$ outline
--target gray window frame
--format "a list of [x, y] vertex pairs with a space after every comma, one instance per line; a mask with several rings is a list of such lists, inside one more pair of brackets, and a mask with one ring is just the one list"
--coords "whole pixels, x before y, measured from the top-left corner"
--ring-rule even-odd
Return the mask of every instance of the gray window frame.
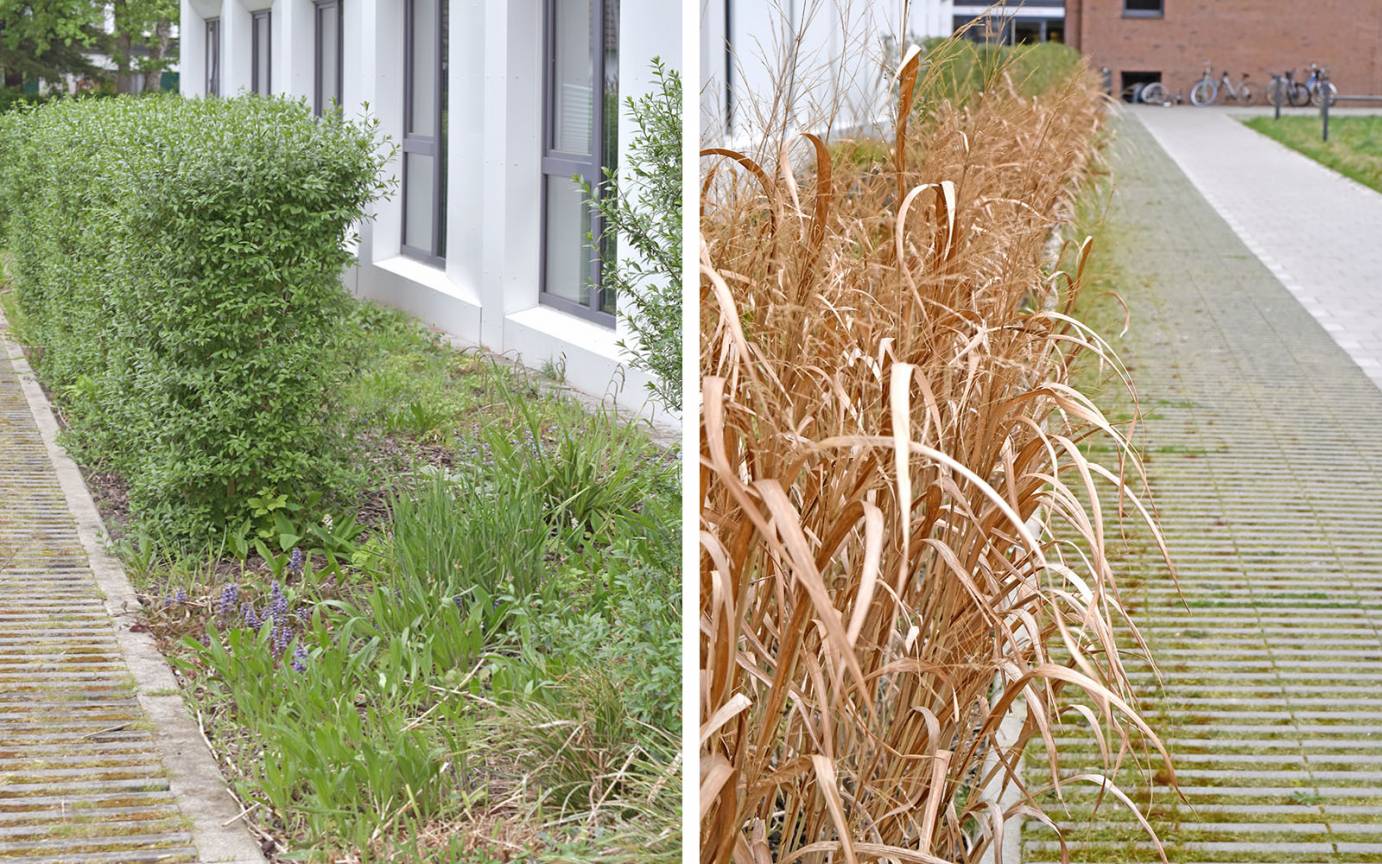
[[[448, 66], [445, 49], [449, 42], [442, 32], [449, 21], [448, 0], [436, 0], [437, 17], [432, 28], [436, 34], [435, 55], [437, 59], [434, 113], [436, 134], [429, 136], [412, 134], [414, 78], [414, 0], [404, 0], [403, 102], [404, 115], [401, 151], [402, 197], [401, 251], [408, 256], [436, 266], [444, 267], [446, 250], [446, 185], [447, 117], [445, 105], [449, 89], [447, 85]], [[407, 245], [407, 174], [409, 153], [433, 157], [432, 214], [431, 248], [425, 249]]]
[[206, 41], [205, 52], [205, 82], [207, 95], [217, 97], [221, 96], [221, 34], [220, 29], [221, 21], [219, 17], [205, 19], [205, 37]]
[[[616, 315], [604, 310], [603, 260], [600, 254], [594, 254], [588, 266], [591, 289], [589, 303], [583, 304], [548, 291], [546, 241], [548, 196], [545, 188], [548, 178], [568, 179], [578, 175], [598, 191], [604, 180], [603, 169], [607, 167], [617, 170], [617, 166], [604, 166], [603, 161], [606, 117], [605, 68], [605, 42], [606, 0], [592, 0], [590, 43], [592, 54], [592, 74], [600, 89], [593, 100], [594, 124], [590, 155], [577, 156], [554, 150], [556, 101], [553, 93], [556, 82], [556, 60], [555, 5], [562, 0], [543, 0], [543, 143], [541, 164], [542, 188], [539, 215], [541, 228], [539, 240], [540, 256], [539, 303], [610, 328], [616, 327]], [[592, 208], [591, 217], [592, 251], [602, 249], [605, 242], [603, 220]]]
[[1122, 17], [1127, 18], [1156, 19], [1164, 18], [1165, 14], [1165, 0], [1159, 0], [1159, 4], [1158, 9], [1154, 10], [1130, 9], [1128, 5], [1128, 0], [1123, 0], [1123, 4]]
[[[272, 9], [256, 10], [251, 15], [251, 90], [254, 94], [267, 96], [272, 94], [272, 81], [273, 67], [272, 56], [273, 32]], [[261, 50], [267, 50], [266, 80], [261, 91], [259, 78], [260, 54]], [[267, 46], [261, 46], [259, 21], [266, 21], [266, 32]]]
[[733, 0], [724, 0], [724, 76], [725, 124], [724, 133], [727, 139], [733, 134], [735, 118], [734, 83], [734, 54], [733, 47], [735, 43]]
[[[334, 99], [338, 106], [343, 106], [343, 79], [344, 33], [343, 0], [314, 0], [314, 115], [321, 117], [329, 98]], [[322, 21], [323, 11], [329, 8], [334, 9], [336, 16], [336, 92], [332, 94], [323, 94], [323, 44]]]

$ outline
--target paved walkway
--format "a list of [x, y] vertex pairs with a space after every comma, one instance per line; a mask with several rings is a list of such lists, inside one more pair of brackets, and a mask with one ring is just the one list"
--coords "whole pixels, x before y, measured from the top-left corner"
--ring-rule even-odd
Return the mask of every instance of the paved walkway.
[[[1142, 538], [1134, 537], [1119, 551], [1124, 585], [1167, 680], [1159, 693], [1145, 667], [1133, 674], [1148, 696], [1144, 711], [1176, 753], [1180, 783], [1190, 803], [1178, 805], [1160, 783], [1153, 797], [1152, 816], [1174, 862], [1382, 862], [1382, 447], [1382, 392], [1237, 237], [1136, 120], [1123, 120], [1112, 158], [1116, 190], [1109, 228], [1133, 327], [1119, 349], [1134, 372], [1148, 416], [1144, 431], [1152, 482], [1182, 581], [1184, 605]], [[1088, 794], [1073, 793], [1066, 821], [1083, 839], [1072, 860], [1153, 862], [1157, 856], [1123, 809], [1111, 800], [1093, 814]], [[1028, 863], [1060, 860], [1050, 835], [1029, 826], [1024, 835]], [[1193, 142], [1199, 133], [1160, 117], [1153, 125], [1171, 140]], [[1062, 739], [1094, 758], [1086, 732]], [[1335, 183], [1331, 186], [1351, 201], [1364, 197]]]
[[161, 657], [148, 636], [129, 631], [134, 598], [120, 568], [100, 547], [99, 519], [74, 465], [51, 446], [55, 426], [27, 365], [5, 341], [4, 320], [0, 317], [0, 862], [261, 862], [258, 848], [235, 819], [238, 813]]
[[1132, 111], [1246, 245], [1305, 307], [1371, 378], [1382, 386], [1382, 196], [1245, 126], [1229, 111], [1140, 107]]

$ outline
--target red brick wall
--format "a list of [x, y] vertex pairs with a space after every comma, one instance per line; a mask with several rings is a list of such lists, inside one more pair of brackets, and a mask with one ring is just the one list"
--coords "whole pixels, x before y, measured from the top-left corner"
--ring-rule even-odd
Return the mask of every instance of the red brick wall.
[[1110, 67], [1115, 88], [1119, 88], [1122, 71], [1159, 71], [1170, 92], [1186, 94], [1200, 77], [1205, 59], [1212, 61], [1215, 80], [1226, 68], [1236, 82], [1244, 71], [1249, 73], [1257, 103], [1261, 104], [1270, 74], [1294, 67], [1300, 80], [1307, 76], [1309, 62], [1324, 64], [1342, 94], [1382, 95], [1382, 0], [1164, 0], [1164, 18], [1123, 18], [1123, 0], [1065, 0], [1070, 43], [1084, 53], [1095, 68]]

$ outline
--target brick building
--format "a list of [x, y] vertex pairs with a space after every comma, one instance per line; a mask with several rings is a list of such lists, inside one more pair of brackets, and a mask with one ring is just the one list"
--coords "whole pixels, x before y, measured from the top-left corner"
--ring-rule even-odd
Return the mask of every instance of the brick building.
[[1096, 68], [1108, 67], [1116, 93], [1130, 85], [1160, 79], [1172, 94], [1186, 95], [1202, 73], [1205, 61], [1211, 61], [1215, 78], [1227, 69], [1235, 81], [1246, 71], [1259, 104], [1265, 100], [1266, 85], [1271, 75], [1293, 67], [1304, 78], [1311, 62], [1324, 65], [1342, 94], [1382, 94], [1382, 0], [1125, 0], [1066, 0], [1065, 35], [1067, 42], [1082, 51]]

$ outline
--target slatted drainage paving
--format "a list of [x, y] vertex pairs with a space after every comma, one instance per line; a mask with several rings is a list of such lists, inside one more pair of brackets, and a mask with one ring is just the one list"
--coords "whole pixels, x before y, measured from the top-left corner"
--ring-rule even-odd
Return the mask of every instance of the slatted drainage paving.
[[[1165, 678], [1161, 689], [1145, 665], [1130, 664], [1145, 715], [1172, 750], [1185, 802], [1179, 802], [1144, 760], [1138, 801], [1145, 806], [1172, 862], [1382, 862], [1382, 424], [1382, 392], [1228, 227], [1135, 118], [1122, 117], [1112, 155], [1114, 191], [1102, 254], [1112, 254], [1132, 316], [1132, 330], [1117, 348], [1133, 373], [1147, 417], [1142, 432], [1150, 480], [1180, 578], [1179, 592], [1166, 575], [1147, 537], [1130, 536], [1118, 551], [1122, 587]], [[1069, 788], [1065, 804], [1044, 802], [1066, 833], [1073, 861], [1148, 862], [1159, 860], [1153, 845], [1125, 809], [1108, 797], [1095, 811], [1092, 793]], [[1099, 762], [1087, 731], [1070, 726], [1061, 732], [1069, 773]], [[1029, 821], [1023, 833], [1024, 861], [1055, 862], [1061, 850], [1050, 831]], [[1136, 771], [1118, 775], [1124, 789], [1139, 788]], [[1032, 761], [1031, 780], [1040, 782], [1042, 768]]]
[[[39, 395], [26, 365], [6, 344], [0, 318], [0, 862], [263, 862], [257, 848], [241, 827], [228, 824], [238, 814], [202, 743], [188, 741], [191, 721], [174, 693], [150, 693], [147, 683], [172, 684], [166, 669], [150, 662], [148, 644], [133, 665], [125, 642], [141, 638], [115, 623], [101, 581], [54, 460], [54, 450], [40, 430], [32, 403]], [[103, 578], [121, 584], [124, 575], [106, 567]], [[155, 720], [145, 706], [162, 705], [159, 713], [173, 718]], [[20, 373], [30, 376], [26, 392]]]

